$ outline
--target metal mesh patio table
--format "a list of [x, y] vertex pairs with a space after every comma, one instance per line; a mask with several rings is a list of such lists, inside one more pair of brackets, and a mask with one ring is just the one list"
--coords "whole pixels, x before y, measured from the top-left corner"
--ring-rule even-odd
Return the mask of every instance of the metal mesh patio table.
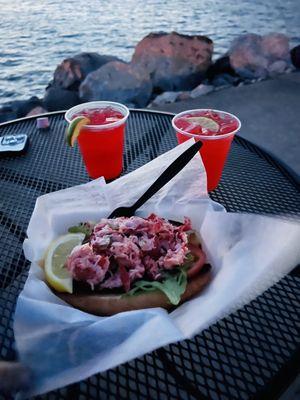
[[[192, 339], [164, 347], [142, 357], [77, 383], [35, 398], [44, 399], [245, 399], [258, 399], [277, 398], [299, 372], [300, 358], [299, 334], [300, 280], [298, 267], [256, 299], [234, 313], [216, 323]], [[37, 197], [43, 194], [84, 183], [89, 180], [78, 149], [69, 149], [64, 143], [64, 113], [49, 113], [50, 126], [49, 130], [37, 130], [35, 116], [0, 125], [0, 136], [26, 132], [30, 140], [28, 151], [24, 155], [0, 158], [0, 360], [14, 360], [17, 356], [14, 342], [13, 325], [13, 316], [17, 298], [26, 280], [29, 266], [22, 253], [22, 243], [26, 236], [25, 232]], [[235, 137], [220, 185], [210, 196], [225, 206], [228, 211], [254, 213], [279, 216], [284, 219], [299, 220], [300, 212], [299, 183], [281, 165], [265, 152], [242, 138]], [[132, 110], [128, 121], [124, 161], [124, 174], [130, 172], [178, 144], [171, 126], [172, 114], [141, 110]]]

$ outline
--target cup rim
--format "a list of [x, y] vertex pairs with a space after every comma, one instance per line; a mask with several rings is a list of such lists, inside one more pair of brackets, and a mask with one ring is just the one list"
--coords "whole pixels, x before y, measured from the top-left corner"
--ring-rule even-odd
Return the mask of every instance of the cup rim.
[[[222, 110], [219, 110], [207, 108], [200, 108], [196, 109], [186, 110], [182, 112], [175, 115], [172, 119], [172, 125], [175, 130], [175, 131], [187, 136], [200, 139], [203, 140], [218, 140], [226, 138], [231, 136], [237, 133], [240, 129], [242, 124], [241, 123], [240, 119], [233, 114]], [[212, 136], [209, 136], [197, 134], [193, 134], [185, 131], [179, 128], [175, 125], [175, 120], [185, 114], [192, 112], [196, 112], [197, 111], [209, 111], [227, 114], [236, 119], [238, 123], [238, 127], [233, 131], [225, 134], [220, 134]]]
[[116, 102], [108, 101], [94, 101], [90, 102], [87, 102], [79, 104], [69, 109], [65, 114], [65, 120], [69, 123], [72, 121], [71, 117], [77, 112], [83, 109], [84, 108], [94, 108], [97, 106], [111, 106], [119, 110], [123, 114], [123, 118], [117, 121], [109, 123], [110, 124], [100, 125], [84, 125], [92, 129], [102, 130], [109, 129], [113, 127], [116, 127], [126, 122], [127, 119], [130, 113], [129, 109], [124, 105], [120, 103]]

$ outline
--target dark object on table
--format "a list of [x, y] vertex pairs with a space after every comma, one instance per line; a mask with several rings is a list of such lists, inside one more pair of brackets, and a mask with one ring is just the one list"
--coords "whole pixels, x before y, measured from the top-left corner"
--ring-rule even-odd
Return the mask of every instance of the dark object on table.
[[25, 153], [28, 147], [29, 140], [27, 135], [23, 134], [18, 134], [20, 135], [12, 135], [0, 137], [0, 157], [9, 156], [13, 156], [20, 155]]
[[0, 361], [0, 396], [1, 392], [8, 396], [16, 393], [21, 390], [24, 390], [29, 388], [32, 376], [30, 370], [18, 362], [14, 362]]

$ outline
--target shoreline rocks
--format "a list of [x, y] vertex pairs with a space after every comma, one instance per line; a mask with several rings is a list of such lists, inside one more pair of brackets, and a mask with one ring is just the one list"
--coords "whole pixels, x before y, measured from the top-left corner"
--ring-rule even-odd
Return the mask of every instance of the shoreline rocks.
[[60, 87], [52, 86], [48, 86], [43, 101], [43, 106], [49, 111], [55, 111], [59, 110], [68, 109], [80, 103], [80, 99], [77, 91], [70, 90]]
[[81, 84], [79, 88], [79, 96], [82, 101], [87, 102], [102, 99], [119, 102], [127, 104], [132, 104], [138, 107], [143, 107], [147, 105], [152, 92], [152, 83], [149, 74], [145, 71], [136, 67], [132, 64], [119, 61], [113, 61], [106, 64], [102, 67], [90, 73]]
[[43, 107], [43, 103], [41, 99], [40, 99], [35, 96], [34, 96], [27, 100], [18, 100], [7, 103], [3, 105], [0, 109], [0, 123], [9, 121], [10, 120], [24, 117], [28, 114], [34, 109], [38, 107]]
[[[289, 46], [289, 40], [285, 35], [278, 33], [273, 33], [263, 36], [250, 33], [248, 34], [242, 35], [234, 40], [229, 50], [229, 62], [236, 74], [244, 78], [252, 79], [255, 78], [265, 78], [278, 69], [278, 73], [281, 73], [291, 65], [291, 60]], [[276, 66], [279, 61], [281, 62], [280, 67]]]
[[33, 97], [24, 101], [13, 101], [0, 106], [0, 123], [14, 119], [49, 111], [64, 110], [83, 102], [97, 100], [108, 100], [121, 102], [133, 108], [149, 107], [199, 97], [230, 86], [238, 86], [277, 76], [300, 68], [300, 45], [290, 50], [288, 37], [280, 33], [271, 33], [263, 36], [252, 33], [240, 35], [232, 43], [228, 51], [222, 57], [212, 62], [213, 42], [209, 37], [198, 35], [185, 35], [174, 32], [169, 33], [160, 32], [149, 34], [137, 44], [130, 62], [124, 62], [115, 56], [99, 54], [95, 52], [84, 52], [63, 60], [55, 69], [52, 80], [48, 85], [43, 99]]
[[205, 36], [195, 35], [193, 36], [183, 35], [176, 32], [166, 33], [163, 32], [159, 33], [151, 33], [139, 42], [136, 47], [131, 61], [136, 67], [145, 71], [150, 75], [153, 86], [155, 92], [188, 90], [192, 89], [200, 83], [205, 77], [206, 72], [212, 62], [213, 44], [212, 40]]
[[54, 73], [52, 85], [56, 87], [60, 87], [64, 89], [73, 90], [78, 90], [81, 83], [85, 79], [87, 75], [103, 66], [107, 63], [113, 61], [120, 61], [117, 57], [108, 55], [101, 55], [95, 52], [85, 52], [76, 55], [73, 57], [66, 59], [59, 65], [57, 67]]

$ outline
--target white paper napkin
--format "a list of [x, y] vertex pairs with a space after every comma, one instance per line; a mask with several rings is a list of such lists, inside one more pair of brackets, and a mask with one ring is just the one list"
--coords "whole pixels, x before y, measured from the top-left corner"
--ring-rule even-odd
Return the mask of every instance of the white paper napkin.
[[160, 347], [192, 336], [233, 310], [254, 298], [294, 267], [300, 258], [298, 246], [300, 235], [299, 225], [261, 216], [225, 213], [222, 206], [210, 200], [206, 192], [206, 177], [201, 158], [198, 154], [179, 174], [138, 211], [143, 217], [154, 211], [162, 217], [180, 220], [186, 215], [192, 219], [193, 227], [201, 233], [205, 249], [213, 268], [214, 279], [201, 295], [182, 305], [170, 314], [158, 308], [123, 313], [110, 317], [97, 317], [72, 308], [54, 295], [44, 281], [43, 271], [35, 263], [41, 258], [50, 241], [55, 237], [66, 232], [68, 227], [82, 221], [95, 220], [108, 215], [111, 210], [120, 205], [130, 205], [143, 193], [163, 170], [180, 154], [193, 143], [193, 139], [177, 147], [137, 170], [107, 185], [101, 178], [87, 184], [45, 195], [38, 199], [28, 228], [28, 238], [24, 244], [25, 255], [32, 263], [27, 281], [17, 303], [14, 328], [17, 347], [21, 360], [33, 370], [35, 376], [33, 388], [23, 396], [40, 394], [85, 378], [91, 375], [114, 367]]

